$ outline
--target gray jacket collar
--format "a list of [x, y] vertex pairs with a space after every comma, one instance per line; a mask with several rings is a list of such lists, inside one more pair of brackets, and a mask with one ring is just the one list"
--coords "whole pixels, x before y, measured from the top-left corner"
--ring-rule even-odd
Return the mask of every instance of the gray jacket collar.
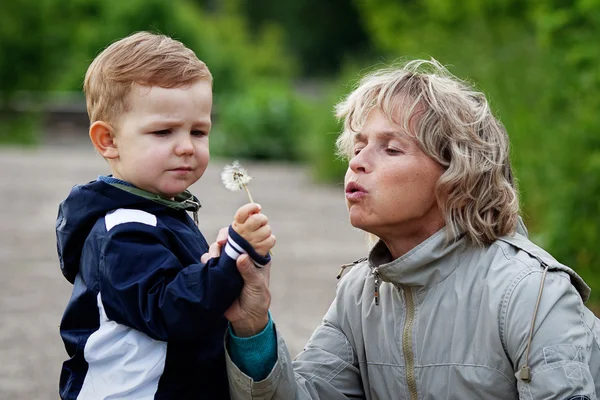
[[392, 260], [392, 256], [387, 247], [381, 240], [373, 247], [368, 258], [370, 267], [377, 272], [383, 281], [395, 284], [419, 287], [427, 287], [432, 286], [444, 280], [459, 266], [460, 256], [466, 244], [466, 239], [462, 238], [454, 242], [446, 244], [445, 228], [442, 229], [399, 258]]
[[[386, 245], [380, 239], [372, 249], [368, 258], [370, 268], [378, 273], [382, 281], [400, 285], [419, 287], [430, 287], [442, 281], [452, 274], [459, 265], [462, 254], [468, 244], [467, 240], [463, 237], [454, 242], [446, 244], [445, 228], [442, 229], [402, 256], [394, 260]], [[590, 288], [576, 272], [559, 262], [548, 253], [536, 245], [527, 238], [528, 232], [521, 218], [519, 216], [516, 233], [510, 236], [505, 236], [498, 239], [515, 247], [527, 253], [538, 260], [543, 267], [548, 266], [549, 270], [559, 270], [565, 272], [569, 275], [571, 282], [585, 302], [590, 297]]]

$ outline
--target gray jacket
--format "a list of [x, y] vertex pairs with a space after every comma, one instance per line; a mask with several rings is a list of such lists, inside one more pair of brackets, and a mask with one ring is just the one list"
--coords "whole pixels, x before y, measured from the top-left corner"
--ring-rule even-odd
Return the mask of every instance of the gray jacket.
[[[344, 399], [348, 398], [385, 399], [481, 399], [492, 400], [525, 399], [595, 399], [600, 390], [600, 323], [583, 303], [589, 297], [589, 288], [575, 272], [560, 263], [521, 234], [502, 238], [486, 248], [469, 245], [464, 238], [446, 247], [443, 229], [399, 259], [393, 260], [385, 245], [380, 242], [373, 248], [367, 260], [354, 266], [339, 283], [335, 300], [302, 352], [292, 362], [284, 342], [278, 332], [278, 360], [267, 379], [255, 383], [227, 359], [232, 399]], [[531, 328], [545, 265], [548, 267], [531, 337], [529, 357], [527, 351]], [[527, 364], [530, 372], [528, 381], [521, 370]]]

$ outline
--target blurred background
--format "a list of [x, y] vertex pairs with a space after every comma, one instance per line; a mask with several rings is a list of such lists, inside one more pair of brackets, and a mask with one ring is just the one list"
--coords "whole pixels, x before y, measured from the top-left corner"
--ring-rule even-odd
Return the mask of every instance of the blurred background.
[[[0, 3], [0, 144], [5, 165], [14, 165], [49, 146], [86, 143], [87, 119], [81, 85], [88, 64], [107, 44], [138, 30], [161, 32], [182, 41], [207, 63], [214, 77], [215, 106], [211, 150], [214, 157], [248, 159], [272, 172], [291, 167], [317, 191], [338, 191], [346, 165], [333, 156], [333, 144], [340, 127], [333, 116], [333, 105], [370, 69], [389, 65], [399, 58], [436, 58], [456, 75], [469, 80], [487, 94], [496, 113], [508, 130], [512, 144], [512, 159], [521, 194], [522, 212], [533, 240], [584, 277], [593, 290], [590, 306], [598, 312], [600, 301], [600, 7], [600, 0], [327, 0], [13, 0]], [[4, 169], [0, 176], [5, 184], [15, 178]], [[67, 195], [63, 189], [56, 201]], [[328, 236], [315, 231], [323, 241]], [[344, 213], [341, 195], [338, 204]]]

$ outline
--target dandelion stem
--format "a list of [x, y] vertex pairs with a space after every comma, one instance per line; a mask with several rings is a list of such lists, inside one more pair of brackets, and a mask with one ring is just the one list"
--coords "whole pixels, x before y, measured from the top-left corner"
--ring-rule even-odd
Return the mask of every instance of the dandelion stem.
[[254, 202], [249, 190], [246, 185], [242, 183], [243, 187], [245, 190], [248, 196], [250, 203], [254, 203]]
[[[242, 185], [246, 192], [248, 196], [250, 203], [254, 203], [254, 202], [249, 190], [246, 185], [242, 183]], [[269, 250], [269, 253], [272, 257], [274, 254], [272, 250]]]

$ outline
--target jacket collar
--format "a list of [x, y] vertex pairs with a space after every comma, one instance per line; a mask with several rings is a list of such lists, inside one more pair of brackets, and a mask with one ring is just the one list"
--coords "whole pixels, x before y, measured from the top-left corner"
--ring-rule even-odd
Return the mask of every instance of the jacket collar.
[[402, 256], [394, 260], [385, 243], [381, 240], [374, 246], [369, 255], [368, 259], [370, 268], [379, 275], [382, 281], [388, 282], [398, 285], [421, 287], [430, 287], [444, 280], [458, 267], [462, 253], [466, 244], [466, 239], [462, 237], [454, 242], [446, 243], [445, 228], [442, 229]]
[[200, 201], [187, 190], [179, 194], [172, 200], [164, 198], [156, 194], [131, 186], [118, 183], [109, 183], [113, 186], [121, 189], [127, 192], [137, 195], [141, 197], [163, 205], [164, 206], [177, 210], [183, 210], [197, 212], [201, 206]]

